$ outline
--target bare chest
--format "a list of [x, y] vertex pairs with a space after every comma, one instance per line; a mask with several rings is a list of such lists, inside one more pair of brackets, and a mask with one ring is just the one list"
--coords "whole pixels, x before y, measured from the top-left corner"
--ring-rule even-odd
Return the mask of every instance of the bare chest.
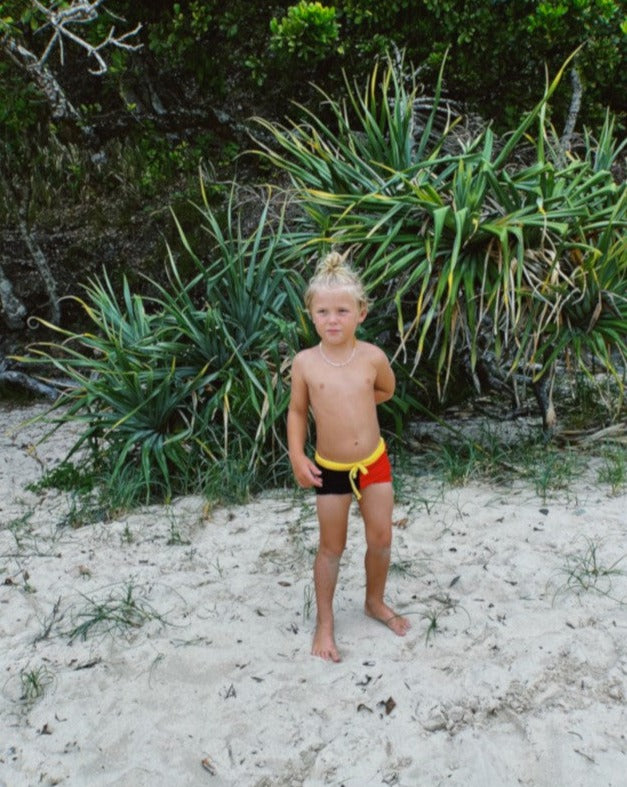
[[350, 369], [346, 368], [337, 369], [330, 367], [316, 370], [309, 381], [309, 392], [311, 403], [314, 409], [318, 406], [334, 406], [341, 407], [350, 401], [372, 398], [374, 387], [374, 373], [370, 365], [360, 364]]

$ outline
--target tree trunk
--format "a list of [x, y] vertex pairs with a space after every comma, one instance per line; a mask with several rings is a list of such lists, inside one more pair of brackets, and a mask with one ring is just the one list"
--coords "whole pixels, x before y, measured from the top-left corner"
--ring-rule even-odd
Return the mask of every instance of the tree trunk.
[[543, 431], [550, 437], [555, 427], [557, 420], [556, 414], [553, 402], [553, 390], [555, 375], [555, 371], [554, 366], [550, 366], [533, 384], [533, 388], [542, 416]]
[[573, 92], [572, 91], [571, 101], [567, 118], [562, 136], [560, 140], [560, 153], [563, 167], [566, 163], [566, 154], [570, 149], [572, 137], [580, 110], [583, 92], [583, 86], [577, 68], [573, 67], [570, 73]]
[[7, 369], [7, 365], [5, 360], [0, 354], [0, 383], [5, 383], [29, 390], [38, 395], [49, 399], [56, 400], [60, 394], [59, 390], [28, 375], [20, 371]]
[[35, 55], [10, 37], [4, 37], [1, 44], [14, 62], [28, 73], [45, 98], [50, 108], [52, 118], [57, 121], [66, 119], [71, 120], [80, 126], [81, 116], [66, 96], [65, 92], [49, 68], [45, 65], [40, 64]]
[[18, 226], [23, 239], [31, 255], [44, 284], [49, 300], [49, 320], [55, 325], [59, 325], [61, 317], [60, 302], [56, 281], [53, 275], [45, 255], [27, 224], [24, 215], [23, 206], [20, 206], [20, 216], [18, 222]]
[[[29, 196], [19, 194], [14, 185], [0, 169], [0, 181], [5, 191], [11, 194], [15, 203], [17, 212], [17, 223], [19, 231], [25, 244], [29, 251], [44, 285], [50, 303], [48, 317], [54, 325], [59, 325], [61, 316], [59, 295], [56, 281], [44, 253], [36, 239], [35, 235], [28, 225], [28, 210]], [[5, 281], [4, 288], [5, 292], [12, 293], [13, 289], [4, 272], [0, 276], [0, 292], [2, 288], [2, 277]], [[3, 308], [6, 314], [6, 308], [2, 299]], [[11, 300], [9, 296], [9, 309], [11, 309]]]
[[2, 260], [0, 257], [0, 312], [7, 327], [11, 330], [19, 330], [23, 328], [27, 313], [27, 309], [19, 298], [15, 295], [12, 284], [6, 275], [3, 266]]

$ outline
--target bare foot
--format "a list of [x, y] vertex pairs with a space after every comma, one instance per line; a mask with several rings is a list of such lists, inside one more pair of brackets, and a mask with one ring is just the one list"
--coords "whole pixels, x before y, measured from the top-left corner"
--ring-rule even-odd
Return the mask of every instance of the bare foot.
[[381, 622], [385, 625], [398, 636], [405, 636], [411, 625], [409, 621], [404, 617], [396, 613], [389, 607], [385, 603], [381, 602], [380, 604], [374, 604], [366, 603], [365, 608], [365, 614]]
[[318, 623], [314, 636], [312, 646], [312, 654], [321, 658], [327, 661], [340, 662], [341, 658], [337, 649], [334, 639], [333, 626], [320, 623]]

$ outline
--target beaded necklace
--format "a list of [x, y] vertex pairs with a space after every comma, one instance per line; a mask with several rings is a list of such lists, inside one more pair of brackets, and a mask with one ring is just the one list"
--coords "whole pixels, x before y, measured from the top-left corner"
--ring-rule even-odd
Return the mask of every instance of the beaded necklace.
[[346, 366], [351, 363], [355, 355], [357, 347], [356, 342], [354, 345], [351, 353], [349, 357], [346, 361], [338, 363], [331, 360], [326, 356], [322, 348], [321, 342], [318, 346], [321, 355], [324, 361], [329, 365], [338, 368]]

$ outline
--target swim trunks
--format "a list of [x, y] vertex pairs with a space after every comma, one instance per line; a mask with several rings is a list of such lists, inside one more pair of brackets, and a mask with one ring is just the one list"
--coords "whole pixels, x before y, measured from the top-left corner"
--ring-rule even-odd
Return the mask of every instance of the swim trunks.
[[357, 499], [361, 499], [360, 491], [366, 488], [369, 484], [392, 482], [391, 467], [384, 440], [381, 438], [377, 447], [373, 453], [365, 459], [354, 463], [341, 463], [323, 458], [316, 452], [314, 459], [315, 464], [322, 472], [322, 487], [315, 487], [316, 494], [355, 494]]

